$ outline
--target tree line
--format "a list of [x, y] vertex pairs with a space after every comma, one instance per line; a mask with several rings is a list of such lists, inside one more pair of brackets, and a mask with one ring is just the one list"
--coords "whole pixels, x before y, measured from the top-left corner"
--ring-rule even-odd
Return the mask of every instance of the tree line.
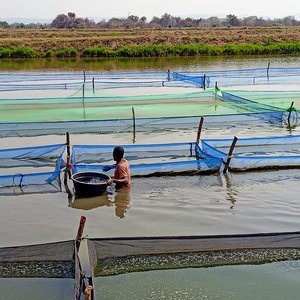
[[59, 14], [49, 24], [33, 23], [28, 24], [20, 23], [15, 23], [9, 24], [5, 21], [0, 21], [0, 28], [29, 28], [44, 29], [48, 28], [69, 29], [75, 29], [96, 28], [103, 29], [126, 28], [169, 28], [176, 27], [174, 28], [192, 27], [224, 27], [233, 26], [256, 27], [293, 26], [300, 26], [300, 21], [296, 20], [294, 16], [288, 16], [283, 18], [265, 19], [261, 17], [253, 16], [238, 18], [235, 14], [230, 14], [223, 18], [214, 17], [193, 19], [189, 17], [185, 18], [177, 17], [166, 13], [160, 17], [154, 16], [149, 22], [145, 16], [139, 17], [134, 15], [130, 15], [126, 18], [117, 18], [115, 17], [108, 20], [104, 19], [98, 22], [88, 18], [77, 17], [74, 12], [69, 12], [66, 14]]

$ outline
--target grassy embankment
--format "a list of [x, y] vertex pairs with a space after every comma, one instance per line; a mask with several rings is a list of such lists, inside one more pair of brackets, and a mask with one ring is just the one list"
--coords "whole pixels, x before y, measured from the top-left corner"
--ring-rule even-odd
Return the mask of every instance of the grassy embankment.
[[91, 30], [55, 30], [51, 29], [43, 30], [17, 29], [0, 29], [0, 58], [23, 58], [46, 57], [147, 57], [214, 55], [244, 55], [275, 54], [300, 54], [300, 27], [233, 27], [229, 28], [203, 28], [139, 29]]

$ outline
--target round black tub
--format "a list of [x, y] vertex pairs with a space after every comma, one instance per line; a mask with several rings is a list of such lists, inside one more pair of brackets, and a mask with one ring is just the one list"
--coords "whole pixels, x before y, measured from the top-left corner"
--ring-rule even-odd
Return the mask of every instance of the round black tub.
[[83, 196], [95, 196], [101, 194], [105, 192], [107, 188], [107, 185], [106, 181], [111, 178], [105, 174], [100, 173], [96, 172], [80, 172], [73, 174], [71, 178], [72, 179], [76, 195]]

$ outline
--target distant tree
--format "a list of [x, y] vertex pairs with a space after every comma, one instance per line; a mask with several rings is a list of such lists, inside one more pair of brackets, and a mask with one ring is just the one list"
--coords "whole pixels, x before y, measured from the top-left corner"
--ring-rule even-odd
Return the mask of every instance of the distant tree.
[[226, 20], [227, 20], [229, 25], [232, 26], [238, 26], [239, 24], [239, 19], [237, 18], [238, 17], [232, 14], [230, 14], [226, 16]]
[[85, 20], [82, 18], [76, 18], [74, 21], [72, 28], [77, 28], [77, 29], [81, 28], [85, 28], [86, 27]]
[[159, 21], [159, 25], [162, 27], [171, 27], [176, 25], [176, 21], [174, 21], [174, 17], [173, 17], [169, 14], [165, 13], [160, 19]]
[[109, 28], [113, 28], [124, 27], [123, 24], [124, 26], [125, 19], [113, 18], [111, 19], [107, 22], [107, 27]]
[[58, 14], [60, 15], [57, 15], [55, 19], [52, 21], [51, 26], [51, 27], [60, 28], [67, 28], [69, 24], [69, 17], [67, 15], [63, 14]]
[[75, 19], [76, 18], [76, 14], [73, 12], [68, 12], [68, 14], [67, 14], [70, 19]]
[[[267, 19], [259, 18], [256, 16], [251, 16], [240, 19], [233, 14], [226, 15], [226, 18], [211, 17], [207, 18], [194, 19], [190, 17], [183, 19], [182, 18], [173, 16], [167, 13], [163, 14], [160, 18], [155, 16], [148, 23], [146, 17], [144, 16], [140, 18], [135, 15], [130, 15], [126, 18], [116, 18], [114, 17], [107, 21], [103, 19], [96, 24], [94, 21], [87, 18], [77, 18], [75, 12], [69, 12], [66, 14], [60, 14], [54, 19], [50, 25], [50, 27], [61, 28], [120, 28], [150, 27], [210, 27], [233, 26], [278, 26], [282, 25], [287, 26], [296, 26], [300, 25], [300, 22], [296, 20], [294, 16], [288, 16], [282, 19]], [[44, 23], [43, 27], [39, 24], [33, 25], [35, 24], [26, 25], [18, 23], [13, 25], [8, 25], [11, 27], [20, 27], [43, 28], [48, 27]], [[7, 26], [4, 22], [0, 23], [0, 27], [3, 27]]]
[[159, 27], [160, 26], [159, 23], [160, 19], [158, 17], [154, 16], [150, 22], [149, 24], [154, 27]]
[[288, 16], [284, 18], [283, 19], [283, 24], [286, 26], [290, 26], [297, 25], [298, 22], [296, 21], [294, 16]]
[[207, 26], [212, 27], [222, 26], [223, 24], [222, 25], [222, 20], [217, 17], [211, 17], [207, 19], [205, 21], [205, 18], [202, 22], [203, 24]]
[[95, 28], [96, 26], [96, 25], [95, 21], [87, 18], [84, 19], [85, 27], [90, 28]]
[[0, 28], [9, 28], [10, 27], [8, 23], [5, 21], [0, 21]]
[[137, 27], [143, 27], [147, 26], [147, 18], [144, 16], [140, 18], [136, 24]]

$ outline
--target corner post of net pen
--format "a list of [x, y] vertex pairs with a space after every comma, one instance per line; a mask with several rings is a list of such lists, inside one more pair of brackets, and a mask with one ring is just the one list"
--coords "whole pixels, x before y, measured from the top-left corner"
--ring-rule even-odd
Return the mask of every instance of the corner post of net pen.
[[200, 141], [200, 139], [201, 134], [202, 130], [204, 121], [204, 117], [202, 116], [201, 115], [198, 127], [196, 142], [198, 145]]
[[238, 139], [235, 135], [231, 145], [227, 156], [227, 161], [226, 159], [225, 165], [223, 170], [223, 174], [225, 174], [227, 171], [229, 167], [231, 159], [233, 158], [233, 151], [235, 147], [236, 143]]

